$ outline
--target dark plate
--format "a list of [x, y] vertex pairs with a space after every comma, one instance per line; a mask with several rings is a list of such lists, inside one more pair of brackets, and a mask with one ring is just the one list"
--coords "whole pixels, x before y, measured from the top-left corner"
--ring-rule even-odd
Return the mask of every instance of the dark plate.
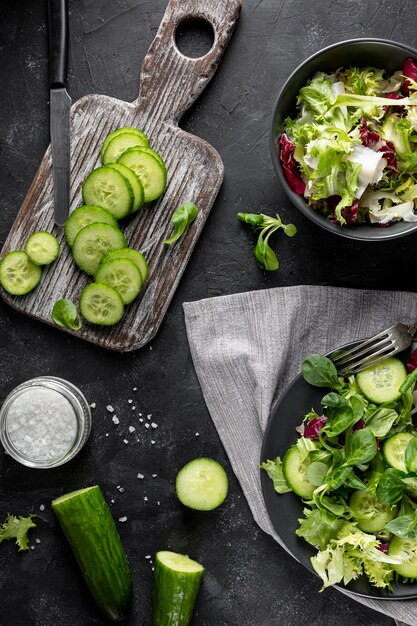
[[[312, 407], [318, 411], [322, 410], [320, 402], [327, 390], [310, 386], [299, 374], [289, 386], [280, 401], [273, 405], [267, 427], [264, 436], [261, 457], [261, 462], [267, 459], [274, 459], [278, 455], [282, 457], [290, 445], [296, 442], [297, 434], [294, 428], [301, 423], [305, 415]], [[303, 504], [300, 498], [292, 492], [285, 494], [276, 494], [272, 483], [265, 471], [261, 470], [261, 483], [266, 507], [272, 523], [275, 529], [288, 549], [298, 561], [315, 574], [310, 561], [311, 557], [318, 552], [303, 539], [296, 536], [295, 531], [298, 527], [298, 519], [303, 516]], [[363, 576], [343, 587], [353, 593], [367, 598], [396, 600], [417, 598], [417, 583], [402, 583], [395, 585], [391, 592], [371, 586], [366, 576]], [[401, 353], [400, 358], [405, 362], [411, 350]], [[351, 343], [343, 348], [353, 347], [357, 343]], [[341, 584], [336, 586], [342, 588]]]

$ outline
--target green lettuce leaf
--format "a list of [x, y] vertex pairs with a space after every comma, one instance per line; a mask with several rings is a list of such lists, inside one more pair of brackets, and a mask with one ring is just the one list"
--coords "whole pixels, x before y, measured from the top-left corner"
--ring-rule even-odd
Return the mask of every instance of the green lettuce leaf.
[[0, 543], [5, 540], [15, 539], [20, 551], [28, 549], [28, 531], [32, 528], [36, 527], [36, 525], [32, 520], [32, 515], [25, 517], [19, 516], [19, 517], [9, 514], [5, 522], [0, 527]]
[[303, 511], [305, 517], [298, 520], [300, 525], [298, 529], [295, 532], [297, 536], [302, 537], [310, 544], [324, 550], [331, 539], [335, 539], [345, 523], [345, 520], [336, 518], [332, 520], [325, 519], [320, 510], [318, 509], [307, 509], [306, 507]]
[[282, 466], [282, 462], [279, 456], [274, 460], [268, 460], [262, 463], [260, 467], [266, 471], [269, 477], [273, 480], [274, 488], [279, 494], [286, 493], [292, 491], [292, 490], [288, 485], [283, 474]]

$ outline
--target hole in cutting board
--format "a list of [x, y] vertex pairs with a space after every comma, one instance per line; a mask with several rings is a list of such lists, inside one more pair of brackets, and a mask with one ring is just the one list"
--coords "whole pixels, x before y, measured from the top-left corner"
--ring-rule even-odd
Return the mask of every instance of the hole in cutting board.
[[205, 56], [212, 48], [214, 41], [214, 31], [212, 25], [204, 19], [200, 18], [189, 18], [181, 21], [176, 30], [175, 37], [175, 42], [177, 47], [182, 54], [191, 58], [197, 58]]

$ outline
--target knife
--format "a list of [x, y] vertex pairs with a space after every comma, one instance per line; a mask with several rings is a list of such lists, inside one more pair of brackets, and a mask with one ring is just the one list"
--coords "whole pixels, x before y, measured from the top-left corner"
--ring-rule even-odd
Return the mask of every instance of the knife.
[[67, 218], [69, 210], [70, 182], [70, 115], [71, 99], [67, 92], [66, 87], [68, 59], [68, 0], [48, 0], [49, 50], [50, 84], [50, 128], [51, 144], [54, 199], [54, 219], [56, 224], [60, 226], [64, 224]]

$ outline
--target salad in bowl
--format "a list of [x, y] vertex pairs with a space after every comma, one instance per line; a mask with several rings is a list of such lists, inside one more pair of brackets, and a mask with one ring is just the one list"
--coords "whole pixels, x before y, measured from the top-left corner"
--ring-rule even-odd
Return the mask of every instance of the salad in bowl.
[[417, 222], [417, 63], [411, 58], [406, 58], [401, 68], [387, 77], [384, 69], [373, 67], [355, 67], [341, 68], [331, 73], [318, 72], [298, 91], [297, 102], [298, 115], [286, 118], [283, 124], [283, 131], [279, 138], [281, 163], [284, 176], [291, 190], [300, 195], [311, 208], [331, 222], [342, 226], [366, 223], [386, 227], [395, 222]]

